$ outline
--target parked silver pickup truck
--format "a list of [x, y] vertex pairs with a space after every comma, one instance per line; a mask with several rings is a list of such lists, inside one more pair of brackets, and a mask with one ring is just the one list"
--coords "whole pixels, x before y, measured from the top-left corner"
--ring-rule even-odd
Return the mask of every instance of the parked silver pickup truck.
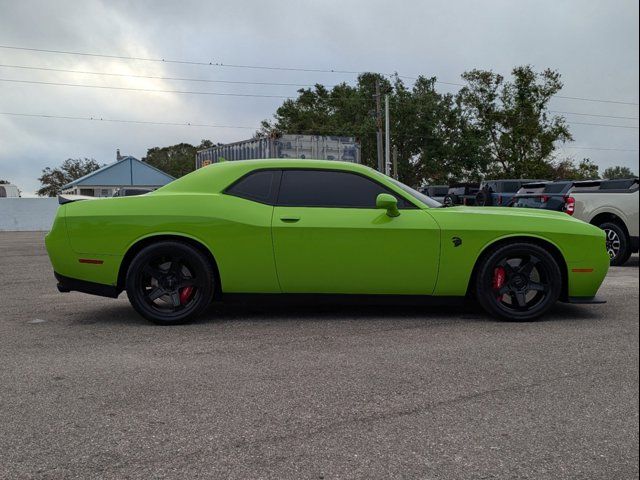
[[612, 265], [621, 265], [625, 263], [633, 252], [638, 252], [639, 246], [639, 188], [638, 179], [631, 179], [576, 182], [570, 194], [574, 201], [574, 211], [573, 216], [586, 222], [596, 225], [605, 230], [607, 237], [607, 249], [610, 256]]
[[638, 252], [639, 224], [639, 187], [637, 177], [633, 179], [574, 181], [536, 182], [524, 185], [517, 193], [510, 205], [514, 207], [544, 209], [562, 211], [579, 219], [602, 228], [607, 233], [607, 249], [611, 259], [611, 265], [623, 265], [633, 252]]

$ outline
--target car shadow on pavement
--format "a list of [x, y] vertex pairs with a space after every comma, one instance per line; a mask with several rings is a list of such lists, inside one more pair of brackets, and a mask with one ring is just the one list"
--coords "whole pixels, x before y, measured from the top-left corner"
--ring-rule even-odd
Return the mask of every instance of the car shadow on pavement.
[[[433, 305], [389, 304], [375, 305], [358, 303], [318, 304], [302, 304], [295, 302], [291, 304], [284, 301], [265, 301], [267, 302], [214, 303], [198, 318], [191, 324], [200, 325], [233, 322], [279, 322], [330, 321], [334, 322], [347, 321], [368, 321], [413, 322], [417, 321], [452, 322], [461, 322], [504, 323], [484, 313], [480, 306], [471, 301], [464, 302], [454, 305]], [[135, 312], [128, 303], [120, 302], [110, 306], [78, 311], [69, 316], [73, 324], [86, 325], [100, 324], [107, 325], [155, 326]], [[588, 305], [573, 305], [558, 303], [553, 309], [537, 321], [550, 322], [573, 320], [597, 320], [600, 316]]]

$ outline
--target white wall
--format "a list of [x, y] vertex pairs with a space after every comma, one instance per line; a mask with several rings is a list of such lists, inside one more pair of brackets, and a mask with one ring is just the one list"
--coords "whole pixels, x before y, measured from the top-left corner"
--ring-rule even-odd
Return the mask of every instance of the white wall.
[[0, 198], [0, 231], [46, 231], [50, 230], [58, 205], [58, 198]]

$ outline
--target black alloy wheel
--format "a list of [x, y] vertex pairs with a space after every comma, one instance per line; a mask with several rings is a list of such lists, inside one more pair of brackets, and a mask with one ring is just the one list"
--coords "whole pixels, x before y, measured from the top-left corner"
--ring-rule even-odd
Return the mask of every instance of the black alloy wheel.
[[138, 253], [129, 267], [126, 282], [127, 295], [134, 309], [144, 317], [158, 324], [167, 325], [185, 323], [201, 313], [211, 302], [214, 292], [214, 272], [209, 260], [198, 250], [185, 243], [169, 241], [163, 241], [146, 247]]
[[606, 233], [606, 246], [607, 252], [610, 258], [610, 265], [615, 266], [620, 266], [627, 262], [631, 254], [630, 242], [624, 230], [616, 223], [610, 222], [606, 222], [598, 226]]
[[476, 277], [476, 298], [483, 308], [489, 313], [501, 319], [513, 321], [523, 321], [535, 319], [550, 309], [560, 296], [562, 285], [562, 275], [558, 263], [548, 251], [536, 244], [524, 243], [516, 243], [499, 247], [491, 252], [482, 261]]

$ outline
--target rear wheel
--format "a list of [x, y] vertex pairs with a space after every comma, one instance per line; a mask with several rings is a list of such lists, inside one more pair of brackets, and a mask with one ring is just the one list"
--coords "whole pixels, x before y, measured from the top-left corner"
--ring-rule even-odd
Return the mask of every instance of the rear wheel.
[[443, 204], [448, 207], [455, 206], [458, 202], [458, 196], [456, 195], [446, 195], [443, 200]]
[[214, 272], [209, 260], [198, 250], [184, 243], [172, 241], [166, 241], [150, 245], [141, 250], [133, 260], [127, 272], [126, 288], [129, 301], [137, 312], [154, 323], [165, 325], [185, 323], [197, 316], [210, 304], [214, 293]]
[[533, 320], [548, 311], [559, 298], [562, 286], [562, 275], [559, 265], [551, 254], [538, 245], [527, 243], [516, 243], [496, 248], [483, 259], [476, 276], [475, 292], [477, 300], [487, 312], [503, 320], [516, 321]]
[[627, 262], [631, 254], [631, 249], [630, 242], [625, 232], [617, 223], [607, 222], [600, 225], [598, 227], [605, 231], [606, 237], [606, 248], [610, 258], [610, 265], [615, 266], [622, 265]]
[[478, 206], [491, 206], [493, 202], [492, 201], [492, 196], [490, 191], [488, 190], [482, 189], [484, 190], [481, 190], [477, 193], [475, 198], [477, 207]]

